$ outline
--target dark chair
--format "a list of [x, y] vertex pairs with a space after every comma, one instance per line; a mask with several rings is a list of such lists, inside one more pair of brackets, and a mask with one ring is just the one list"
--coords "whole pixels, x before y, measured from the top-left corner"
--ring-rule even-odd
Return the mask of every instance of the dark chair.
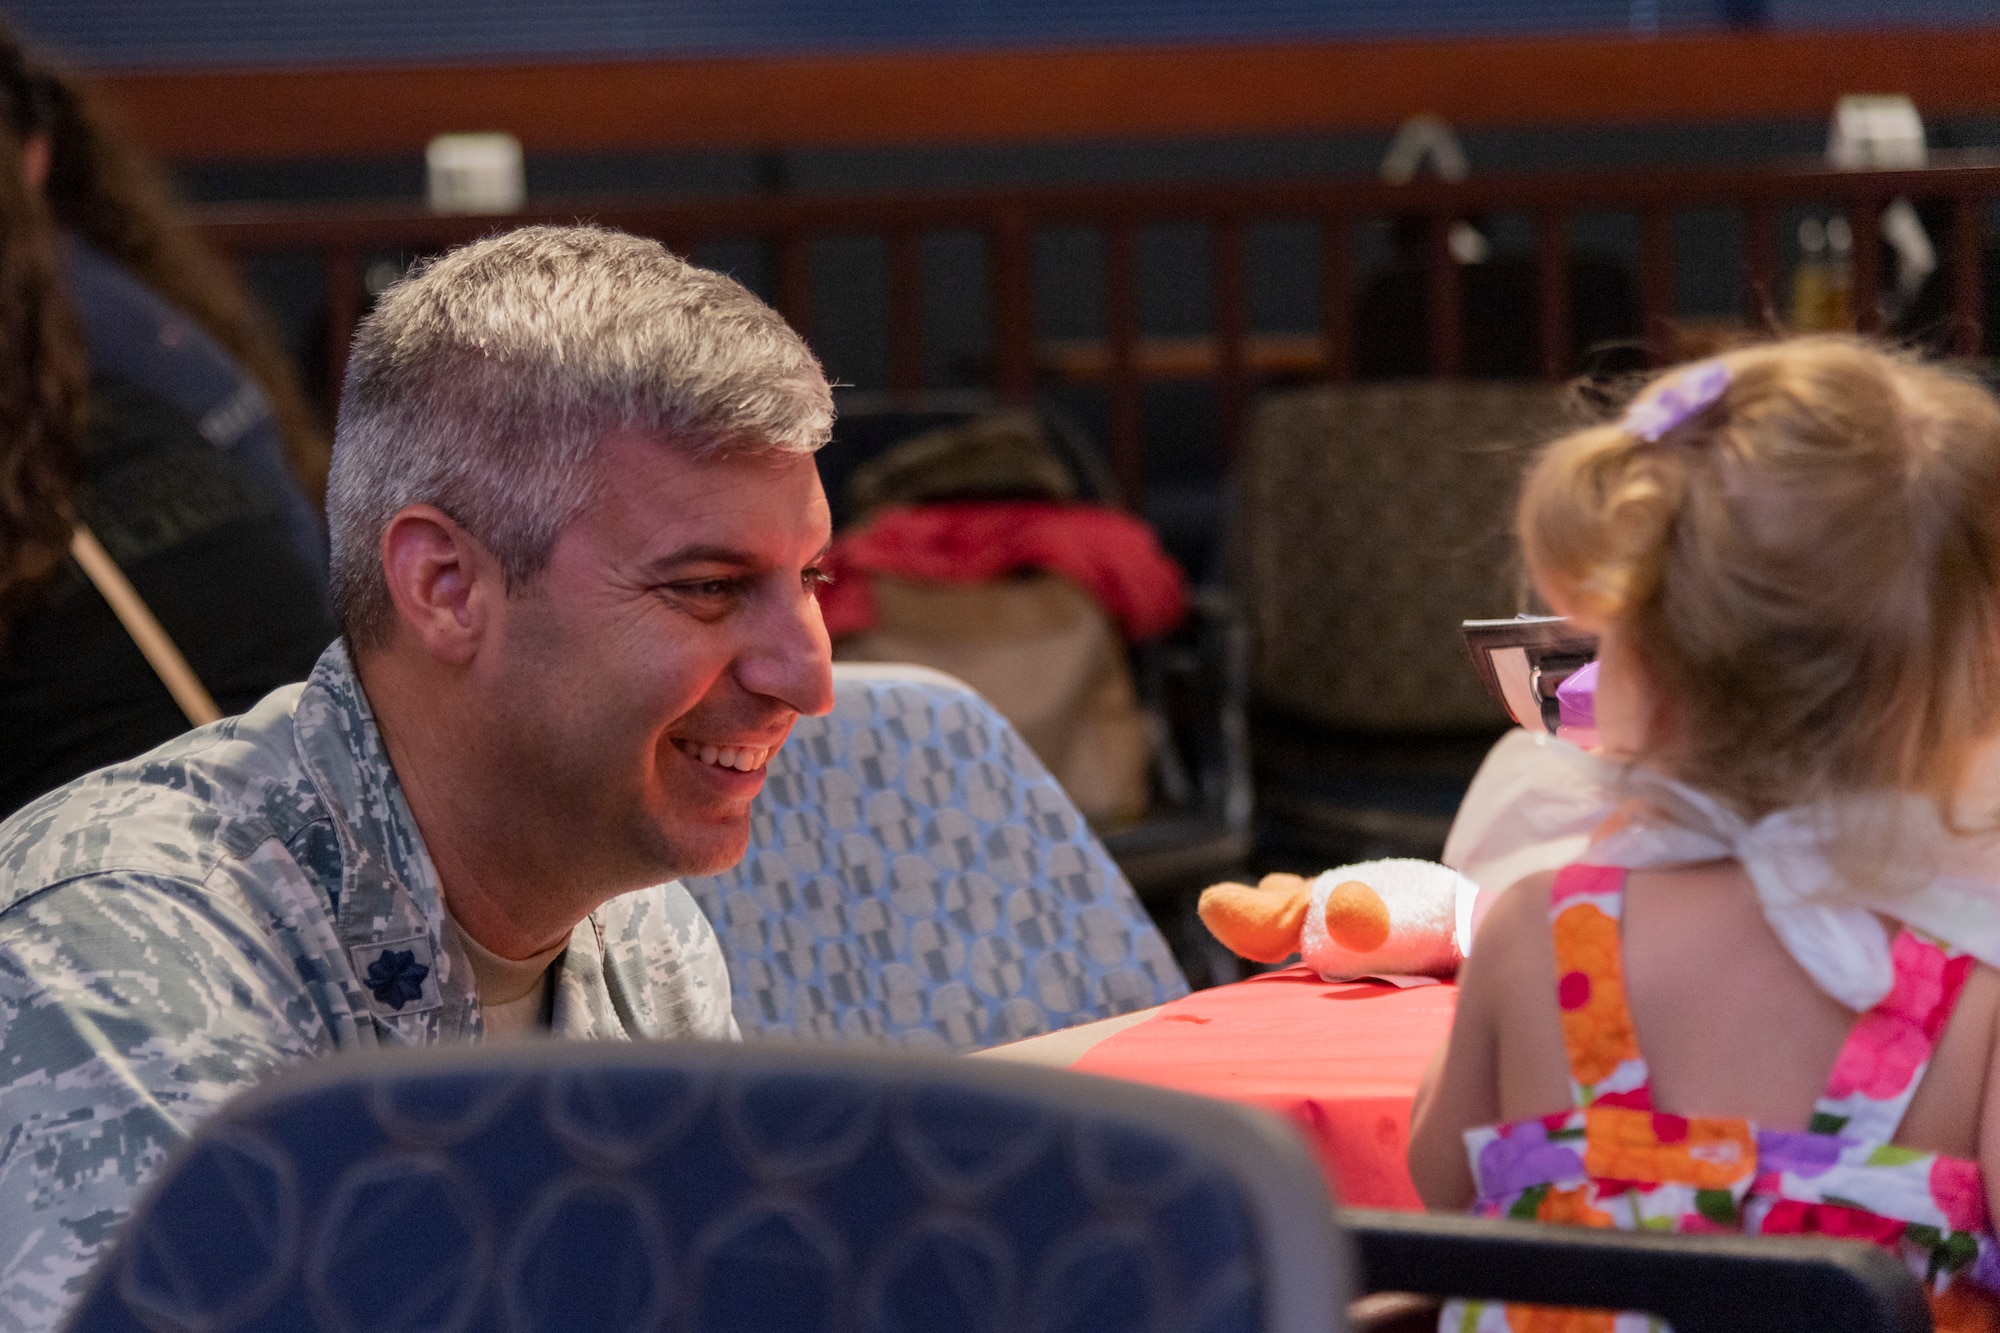
[[1667, 1320], [1676, 1333], [1764, 1333], [1779, 1329], [1813, 1330], [1817, 1333], [1926, 1333], [1933, 1325], [1920, 1284], [1894, 1256], [1873, 1245], [1831, 1238], [1661, 1234], [1364, 1210], [1341, 1210], [1340, 1219], [1359, 1253], [1360, 1289], [1649, 1312]]
[[1187, 1329], [1192, 1333], [1328, 1333], [1340, 1327], [1349, 1267], [1318, 1170], [1281, 1122], [1236, 1106], [1058, 1071], [888, 1054], [692, 1043], [538, 1043], [502, 1047], [371, 1053], [293, 1069], [224, 1107], [162, 1168], [93, 1277], [68, 1333], [462, 1330], [731, 1333], [735, 1330], [982, 1333]]
[[1006, 720], [965, 684], [922, 668], [853, 662], [835, 667], [836, 706], [830, 717], [800, 720], [774, 760], [753, 809], [750, 848], [736, 868], [685, 882], [718, 932], [730, 966], [735, 1014], [745, 1037], [867, 1042], [962, 1052], [1163, 1003], [1186, 993], [1187, 984], [1160, 933], [1068, 798]]
[[[1103, 840], [1140, 896], [1173, 932], [1192, 920], [1190, 891], [1240, 872], [1251, 850], [1252, 800], [1245, 714], [1247, 641], [1233, 595], [1221, 588], [1197, 588], [1186, 625], [1172, 636], [1134, 648], [1132, 662], [1141, 700], [1155, 726], [1155, 804], [1141, 824], [1108, 833]], [[994, 400], [975, 394], [940, 394], [901, 399], [843, 398], [834, 441], [821, 455], [821, 473], [829, 492], [842, 491], [857, 467], [911, 436], [995, 410]], [[1079, 500], [1116, 503], [1099, 453], [1086, 434], [1063, 414], [1045, 406], [1038, 409], [1050, 447], [1074, 473]], [[833, 499], [836, 520], [845, 515], [844, 498]], [[1195, 926], [1194, 942], [1208, 938]]]
[[1511, 615], [1522, 593], [1509, 526], [1527, 449], [1569, 424], [1567, 392], [1547, 383], [1411, 379], [1389, 383], [1332, 385], [1272, 394], [1260, 403], [1246, 435], [1232, 523], [1231, 573], [1249, 626], [1260, 857], [1310, 870], [1380, 856], [1438, 857], [1453, 813], [1484, 753], [1509, 721], [1471, 667], [1460, 629], [1464, 619]]

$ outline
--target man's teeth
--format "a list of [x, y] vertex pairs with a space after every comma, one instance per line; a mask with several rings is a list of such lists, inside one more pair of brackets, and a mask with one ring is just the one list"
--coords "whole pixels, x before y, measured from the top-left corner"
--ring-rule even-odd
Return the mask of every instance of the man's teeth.
[[704, 763], [749, 772], [763, 768], [774, 751], [769, 747], [740, 747], [707, 745], [684, 741], [675, 741], [677, 748]]

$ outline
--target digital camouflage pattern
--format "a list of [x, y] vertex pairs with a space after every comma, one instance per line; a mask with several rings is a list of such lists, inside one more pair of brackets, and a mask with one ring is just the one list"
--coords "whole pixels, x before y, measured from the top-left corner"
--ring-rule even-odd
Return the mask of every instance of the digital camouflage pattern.
[[[446, 951], [441, 888], [343, 644], [335, 642], [306, 682], [274, 692], [246, 714], [197, 730], [129, 762], [96, 772], [33, 802], [0, 827], [0, 1330], [52, 1328], [79, 1293], [84, 1275], [151, 1173], [203, 1115], [277, 1067], [348, 1048], [479, 1041], [482, 1027], [470, 966]], [[678, 882], [616, 897], [578, 924], [555, 967], [552, 1027], [560, 1037], [735, 1037], [726, 965], [708, 922]]]

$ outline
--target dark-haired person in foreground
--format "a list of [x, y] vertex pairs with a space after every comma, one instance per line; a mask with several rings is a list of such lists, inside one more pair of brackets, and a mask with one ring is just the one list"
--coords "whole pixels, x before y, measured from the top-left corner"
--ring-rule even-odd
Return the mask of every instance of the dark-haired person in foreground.
[[799, 716], [832, 708], [829, 647], [813, 591], [830, 526], [812, 455], [829, 433], [831, 396], [811, 352], [777, 316], [731, 280], [684, 264], [650, 241], [590, 228], [531, 228], [453, 251], [391, 290], [358, 332], [340, 413], [329, 492], [334, 596], [344, 632], [303, 684], [280, 689], [250, 710], [48, 794], [0, 826], [0, 1328], [52, 1327], [166, 1151], [229, 1095], [279, 1067], [341, 1049], [487, 1040], [541, 1029], [565, 1037], [732, 1037], [727, 971], [711, 928], [674, 876], [721, 870], [741, 857], [765, 764]]

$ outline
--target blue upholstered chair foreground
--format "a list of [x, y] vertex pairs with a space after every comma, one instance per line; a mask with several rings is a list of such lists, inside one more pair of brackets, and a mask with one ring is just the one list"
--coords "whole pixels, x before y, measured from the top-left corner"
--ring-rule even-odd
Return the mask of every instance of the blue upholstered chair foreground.
[[884, 1052], [692, 1043], [551, 1043], [361, 1054], [293, 1069], [226, 1106], [167, 1164], [97, 1272], [68, 1333], [185, 1329], [214, 1333], [425, 1330], [923, 1333], [1184, 1330], [1188, 1333], [1326, 1333], [1341, 1326], [1347, 1260], [1317, 1168], [1281, 1122], [1245, 1108], [1062, 1071]]
[[735, 1012], [745, 1037], [872, 1042], [945, 1051], [976, 1049], [1162, 1003], [1186, 993], [1187, 985], [1161, 934], [1070, 801], [1006, 720], [960, 681], [922, 668], [858, 664], [835, 666], [837, 707], [828, 718], [802, 719], [775, 760], [754, 809], [750, 849], [735, 870], [686, 882], [719, 933], [731, 969]]

